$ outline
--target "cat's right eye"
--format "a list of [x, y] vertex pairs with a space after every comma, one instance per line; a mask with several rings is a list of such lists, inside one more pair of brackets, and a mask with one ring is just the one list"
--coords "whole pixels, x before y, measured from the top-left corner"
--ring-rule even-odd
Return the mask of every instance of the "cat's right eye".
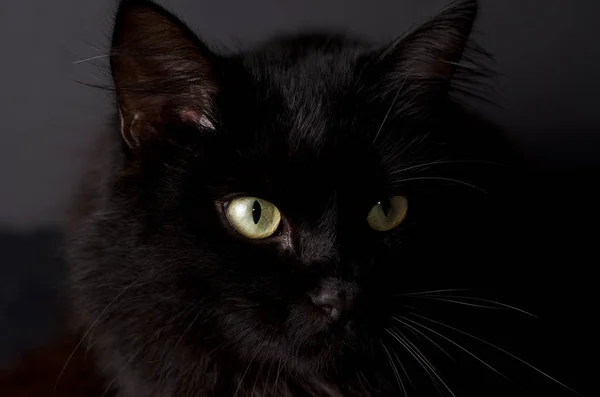
[[378, 202], [370, 211], [367, 217], [367, 221], [369, 225], [373, 230], [383, 232], [391, 230], [400, 225], [404, 220], [406, 216], [408, 207], [408, 201], [406, 197], [402, 196], [394, 196], [383, 202]]
[[263, 239], [272, 236], [278, 229], [281, 219], [281, 215], [277, 207], [273, 204], [265, 200], [254, 197], [247, 196], [236, 198], [226, 204], [226, 213], [227, 219], [233, 228], [242, 235], [250, 239]]

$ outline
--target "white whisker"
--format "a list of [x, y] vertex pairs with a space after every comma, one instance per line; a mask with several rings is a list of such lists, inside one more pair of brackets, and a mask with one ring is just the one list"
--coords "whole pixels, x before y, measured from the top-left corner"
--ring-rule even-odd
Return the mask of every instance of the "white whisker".
[[277, 395], [278, 389], [277, 390], [279, 378], [281, 372], [282, 366], [283, 365], [282, 356], [280, 354], [278, 361], [278, 367], [275, 381], [274, 386], [275, 395]]
[[[498, 310], [504, 308], [509, 309], [525, 314], [534, 318], [538, 318], [538, 317], [530, 313], [518, 308], [508, 305], [497, 302], [481, 299], [476, 298], [458, 297], [451, 299], [446, 298], [442, 295], [438, 296], [421, 296], [418, 298], [425, 299], [436, 300], [451, 303], [473, 307], [488, 309], [494, 309]], [[459, 300], [457, 300], [458, 298], [463, 299], [479, 300], [485, 303], [495, 304], [496, 306], [485, 305], [467, 302], [463, 302]]]
[[111, 55], [98, 55], [96, 56], [95, 56], [87, 58], [72, 62], [72, 64], [78, 64], [83, 63], [97, 59], [106, 58], [110, 56]]
[[263, 390], [263, 395], [266, 391], [266, 386], [269, 385], [269, 382], [271, 374], [273, 368], [274, 360], [271, 360], [268, 371], [267, 370], [267, 375], [266, 379], [264, 383]]
[[429, 297], [425, 296], [419, 298], [423, 299], [427, 299], [440, 301], [444, 302], [451, 303], [473, 307], [487, 309], [494, 309], [498, 310], [502, 308], [494, 306], [489, 306], [459, 301], [450, 299], [434, 297]]
[[468, 289], [440, 289], [438, 290], [434, 290], [418, 292], [406, 293], [401, 294], [397, 295], [393, 295], [396, 297], [411, 296], [420, 295], [433, 294], [443, 292], [451, 292], [468, 291]]
[[[198, 312], [193, 319], [188, 325], [175, 344], [170, 350], [175, 352], [175, 350], [179, 344], [192, 327], [194, 323], [195, 323], [202, 313], [202, 311], [198, 309]], [[166, 360], [163, 359], [162, 369], [158, 377], [159, 381], [158, 383], [160, 384], [167, 366], [165, 362]], [[172, 362], [172, 356], [168, 363], [170, 365]]]
[[393, 353], [396, 360], [400, 366], [402, 370], [414, 390], [415, 386], [407, 371], [402, 363], [402, 362], [395, 351], [395, 350], [392, 349], [392, 353]]
[[397, 100], [408, 79], [408, 73], [406, 77], [405, 77], [397, 90], [392, 102], [387, 111], [373, 140], [373, 144], [377, 141], [378, 137], [380, 134]]
[[379, 135], [384, 125], [387, 120], [392, 109], [395, 104], [400, 93], [400, 89], [399, 89], [396, 94], [384, 117], [384, 118], [373, 140], [373, 144], [377, 141]]
[[419, 317], [423, 319], [447, 328], [464, 335], [474, 339], [491, 347], [509, 356], [532, 369], [542, 375], [560, 385], [566, 389], [580, 396], [581, 394], [544, 372], [520, 358], [509, 352], [489, 342], [471, 334], [451, 326], [435, 320], [413, 313], [413, 315]]
[[437, 388], [437, 381], [439, 380], [440, 383], [445, 386], [445, 387], [453, 397], [457, 397], [455, 395], [449, 387], [441, 378], [438, 374], [436, 370], [426, 357], [421, 357], [420, 351], [413, 350], [409, 344], [405, 340], [402, 336], [397, 334], [386, 327], [385, 331], [389, 333], [393, 338], [403, 346], [406, 350], [422, 367], [430, 377]]
[[390, 171], [390, 175], [393, 175], [412, 170], [425, 167], [437, 165], [454, 164], [466, 164], [470, 163], [479, 164], [485, 164], [494, 165], [502, 167], [507, 167], [506, 165], [499, 163], [490, 161], [478, 160], [437, 160], [439, 161], [434, 161], [415, 165], [404, 168], [397, 170]]
[[[468, 305], [477, 306], [477, 305], [469, 304], [455, 300], [463, 300], [486, 303], [499, 306], [500, 307], [516, 311], [534, 318], [538, 318], [538, 316], [532, 313], [518, 307], [501, 302], [477, 297], [460, 295], [446, 295], [445, 292], [458, 292], [469, 291], [469, 289], [441, 289], [437, 290], [433, 290], [395, 295], [395, 297], [412, 297], [432, 299], [436, 299], [443, 298], [450, 302]], [[481, 308], [493, 308], [481, 304]]]
[[422, 362], [426, 364], [432, 371], [437, 372], [437, 368], [432, 364], [430, 360], [426, 358], [418, 348], [404, 335], [401, 331], [394, 327], [392, 331], [398, 338], [402, 339], [406, 345], [405, 347], [410, 349], [421, 358]]
[[[465, 296], [449, 295], [436, 295], [435, 297], [449, 298], [453, 300], [460, 299], [473, 301], [477, 301], [485, 303], [493, 304], [498, 306], [516, 311], [534, 318], [538, 318], [538, 316], [517, 307], [500, 302], [492, 300], [485, 299], [474, 297]], [[465, 304], [465, 302], [454, 302], [457, 303], [461, 303]], [[481, 306], [484, 307], [486, 306]]]
[[420, 330], [405, 322], [395, 316], [391, 316], [394, 320], [399, 322], [405, 326], [410, 330], [412, 330], [422, 336], [436, 347], [441, 351], [453, 361], [456, 362], [452, 356], [447, 351], [421, 331]]
[[381, 344], [388, 358], [388, 360], [391, 366], [399, 386], [403, 392], [404, 396], [408, 396], [403, 382], [398, 371], [397, 367], [393, 361], [392, 357], [390, 353], [386, 347], [383, 341], [381, 339]]
[[125, 368], [140, 354], [142, 350], [141, 349], [134, 354], [131, 355], [131, 356], [125, 364], [121, 367], [117, 373], [113, 378], [108, 384], [105, 389], [101, 397], [104, 397], [109, 391], [111, 387]]
[[450, 178], [440, 177], [415, 177], [413, 178], [406, 178], [395, 181], [393, 182], [396, 184], [404, 182], [423, 180], [436, 180], [452, 182], [463, 185], [469, 187], [470, 187], [483, 193], [487, 193], [487, 191], [467, 182], [460, 180]]
[[255, 353], [253, 355], [249, 361], [247, 366], [240, 379], [233, 395], [233, 397], [237, 396], [244, 379], [252, 364], [257, 355], [259, 354], [263, 347], [263, 345], [259, 345], [256, 349]]
[[499, 375], [508, 380], [506, 376], [492, 366], [470, 351], [461, 345], [451, 339], [432, 329], [420, 323], [408, 318], [403, 316], [402, 318], [440, 337], [457, 347], [490, 369], [495, 372]]
[[57, 388], [61, 378], [70, 362], [74, 356], [77, 351], [83, 343], [87, 337], [100, 320], [120, 297], [128, 290], [137, 282], [144, 276], [142, 275], [133, 281], [119, 292], [106, 306], [99, 314], [96, 318], [88, 328], [79, 341], [67, 359], [59, 374], [54, 387], [54, 393], [56, 393]]
[[254, 397], [254, 395], [255, 389], [262, 372], [264, 364], [264, 360], [263, 362], [262, 360], [259, 368], [257, 372], [255, 377], [255, 381], [253, 382], [253, 386], [249, 395], [249, 397]]

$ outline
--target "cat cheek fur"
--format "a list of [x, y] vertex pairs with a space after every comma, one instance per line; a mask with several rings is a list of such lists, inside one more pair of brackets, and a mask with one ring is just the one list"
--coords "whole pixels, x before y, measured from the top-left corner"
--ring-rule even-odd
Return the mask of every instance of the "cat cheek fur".
[[[488, 125], [456, 103], [453, 94], [468, 94], [474, 80], [487, 74], [476, 57], [485, 54], [467, 45], [478, 6], [475, 0], [457, 1], [437, 16], [390, 45], [377, 49], [359, 39], [338, 35], [311, 34], [273, 39], [253, 50], [227, 56], [214, 54], [176, 17], [148, 0], [122, 0], [117, 14], [110, 60], [120, 115], [120, 130], [105, 135], [97, 162], [82, 185], [67, 232], [75, 313], [90, 345], [99, 353], [101, 367], [121, 396], [254, 396], [374, 396], [397, 395], [400, 390], [381, 341], [397, 307], [392, 297], [428, 279], [427, 257], [437, 237], [451, 248], [456, 229], [446, 234], [460, 208], [475, 208], [462, 191], [441, 182], [480, 176], [467, 166], [448, 168], [448, 174], [432, 173], [422, 164], [470, 160], [483, 156], [495, 160], [503, 154]], [[263, 241], [249, 241], [230, 228], [219, 204], [237, 196], [256, 196], [276, 204], [283, 216], [281, 233]], [[398, 229], [381, 235], [368, 228], [366, 214], [378, 200], [393, 194], [409, 195], [409, 217]]]

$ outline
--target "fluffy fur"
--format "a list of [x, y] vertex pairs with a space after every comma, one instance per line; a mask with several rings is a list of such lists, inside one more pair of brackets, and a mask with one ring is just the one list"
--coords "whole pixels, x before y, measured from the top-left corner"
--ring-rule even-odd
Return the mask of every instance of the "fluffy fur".
[[[345, 35], [317, 34], [275, 38], [252, 50], [226, 55], [213, 53], [176, 17], [149, 1], [122, 1], [116, 17], [111, 60], [120, 126], [106, 135], [75, 203], [68, 229], [68, 248], [75, 311], [90, 346], [97, 352], [110, 389], [122, 397], [215, 396], [399, 396], [407, 386], [400, 366], [411, 372], [412, 342], [397, 343], [405, 332], [415, 332], [417, 317], [397, 322], [411, 311], [402, 306], [400, 295], [447, 284], [468, 274], [491, 243], [482, 226], [497, 223], [501, 211], [487, 211], [501, 190], [508, 146], [496, 129], [458, 103], [461, 94], [477, 94], [474, 83], [489, 72], [478, 63], [483, 55], [468, 40], [478, 11], [476, 0], [457, 1], [429, 21], [382, 48]], [[284, 217], [277, 235], [259, 242], [246, 239], [230, 228], [223, 214], [223, 204], [238, 195], [251, 195], [273, 201]], [[385, 233], [372, 231], [365, 220], [373, 204], [397, 193], [409, 197], [408, 218], [399, 228]], [[330, 322], [307, 297], [326, 282], [353, 297], [353, 305], [340, 322]]]

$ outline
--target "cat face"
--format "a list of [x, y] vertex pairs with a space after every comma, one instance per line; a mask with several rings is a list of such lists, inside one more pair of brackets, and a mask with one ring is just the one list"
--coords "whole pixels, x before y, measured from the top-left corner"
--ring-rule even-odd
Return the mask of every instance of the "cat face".
[[476, 2], [463, 1], [384, 49], [374, 49], [362, 42], [340, 36], [314, 35], [276, 39], [251, 52], [224, 57], [213, 54], [180, 22], [159, 7], [144, 1], [124, 2], [117, 16], [111, 61], [120, 112], [121, 136], [102, 204], [98, 204], [91, 226], [74, 249], [75, 272], [85, 318], [92, 319], [116, 294], [125, 301], [101, 320], [96, 332], [113, 335], [110, 345], [122, 351], [135, 351], [143, 344], [146, 361], [172, 359], [180, 369], [207, 357], [206, 351], [235, 360], [282, 367], [292, 373], [331, 373], [365, 367], [365, 360], [383, 353], [381, 341], [399, 309], [397, 297], [426, 282], [431, 286], [433, 268], [440, 279], [459, 272], [434, 266], [465, 246], [458, 238], [467, 227], [466, 208], [477, 208], [469, 198], [481, 196], [478, 188], [465, 181], [465, 165], [481, 154], [488, 138], [479, 124], [450, 99], [451, 83], [460, 82], [460, 64], [475, 15]]
[[[351, 94], [351, 74], [346, 84], [301, 88], [294, 94], [303, 97], [300, 106], [292, 106], [293, 97], [285, 100], [254, 92], [262, 87], [249, 88], [250, 97], [263, 98], [264, 102], [236, 97], [233, 103], [220, 103], [224, 123], [215, 123], [214, 139], [208, 142], [202, 138], [190, 144], [191, 151], [203, 153], [182, 168], [182, 185], [176, 188], [187, 208], [180, 210], [190, 216], [184, 223], [198, 239], [203, 251], [197, 259], [200, 269], [209, 266], [216, 272], [206, 280], [215, 292], [211, 305], [224, 305], [216, 300], [225, 298], [227, 310], [235, 312], [218, 321], [226, 321], [222, 329], [226, 336], [244, 346], [254, 346], [253, 340], [269, 341], [271, 348], [259, 353], [258, 359], [269, 356], [269, 360], [300, 361], [321, 365], [362, 342], [369, 327], [376, 327], [377, 315], [371, 320], [368, 308], [383, 308], [382, 278], [390, 277], [391, 244], [405, 233], [403, 214], [408, 202], [392, 198], [405, 196], [408, 192], [388, 186], [389, 175], [363, 131], [374, 128], [357, 115], [351, 125], [346, 119], [348, 112], [344, 107], [356, 106], [362, 99], [358, 93]], [[398, 225], [384, 231], [375, 230], [368, 221], [369, 213], [374, 212], [372, 223], [387, 220], [386, 215], [377, 213], [378, 202], [383, 202], [387, 212]], [[288, 75], [266, 81], [270, 89], [281, 90], [300, 72], [294, 68]], [[204, 261], [207, 256], [219, 259], [209, 265]], [[378, 286], [375, 290], [368, 290], [368, 282]]]
[[[258, 362], [286, 362], [296, 368], [319, 368], [341, 357], [353, 356], [360, 345], [370, 344], [389, 310], [388, 296], [394, 291], [386, 285], [398, 268], [392, 264], [412, 219], [408, 210], [409, 188], [390, 185], [394, 169], [382, 162], [382, 157], [392, 161], [399, 143], [390, 139], [387, 131], [376, 138], [371, 132], [383, 121], [384, 115], [354, 114], [353, 108], [383, 108], [384, 103], [368, 104], [368, 96], [356, 88], [357, 72], [345, 53], [344, 57], [346, 63], [340, 71], [336, 62], [328, 66], [341, 81], [305, 85], [285, 94], [303, 72], [318, 74], [323, 64], [302, 64], [281, 72], [282, 66], [260, 55], [244, 62], [263, 63], [259, 68], [264, 78], [243, 71], [221, 86], [221, 98], [214, 103], [220, 115], [203, 128], [169, 119], [159, 134], [175, 134], [176, 143], [170, 145], [149, 143], [131, 156], [141, 159], [138, 168], [127, 185], [137, 190], [142, 177], [149, 183], [132, 206], [154, 220], [152, 235], [169, 254], [173, 272], [181, 276], [179, 292], [202, 305], [200, 317], [219, 309], [212, 319], [224, 339], [240, 350], [245, 360], [255, 355]], [[407, 158], [401, 164], [407, 166], [419, 158]], [[160, 259], [152, 265], [163, 266]]]

